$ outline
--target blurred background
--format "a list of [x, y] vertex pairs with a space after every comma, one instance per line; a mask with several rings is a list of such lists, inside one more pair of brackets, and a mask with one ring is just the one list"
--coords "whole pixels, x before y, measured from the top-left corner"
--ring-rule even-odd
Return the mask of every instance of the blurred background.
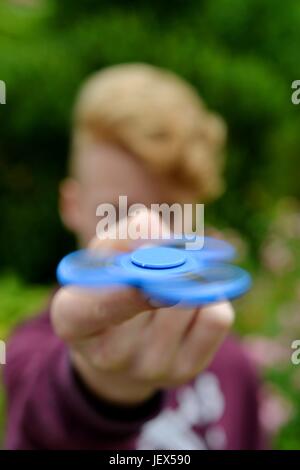
[[[237, 315], [236, 330], [244, 339], [245, 346], [259, 366], [265, 381], [261, 419], [275, 449], [300, 449], [300, 366], [291, 365], [291, 342], [300, 337], [300, 107], [291, 103], [291, 83], [300, 77], [299, 63], [300, 39], [300, 3], [290, 0], [264, 0], [159, 0], [145, 1], [113, 0], [0, 0], [0, 79], [7, 83], [7, 104], [0, 107], [0, 338], [5, 339], [15, 325], [26, 316], [33, 314], [45, 302], [54, 282], [55, 266], [62, 255], [74, 248], [74, 240], [61, 227], [57, 212], [57, 186], [64, 174], [69, 143], [70, 112], [78, 86], [89, 73], [111, 64], [136, 61], [143, 61], [173, 70], [194, 84], [209, 107], [219, 112], [226, 120], [229, 130], [226, 173], [227, 190], [220, 200], [206, 208], [206, 222], [220, 229], [238, 247], [240, 262], [252, 272], [255, 282], [251, 293], [236, 303]], [[4, 413], [0, 412], [0, 428], [3, 429]], [[3, 411], [3, 393], [0, 398]]]

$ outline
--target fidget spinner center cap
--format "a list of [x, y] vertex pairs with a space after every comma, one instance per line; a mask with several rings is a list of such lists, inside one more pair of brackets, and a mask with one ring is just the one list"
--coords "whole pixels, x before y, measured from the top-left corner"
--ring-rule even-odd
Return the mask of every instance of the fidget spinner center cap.
[[148, 248], [140, 248], [134, 251], [131, 255], [131, 259], [132, 263], [139, 267], [151, 269], [161, 269], [174, 268], [183, 265], [186, 261], [186, 256], [183, 251], [174, 248], [164, 247], [152, 247]]

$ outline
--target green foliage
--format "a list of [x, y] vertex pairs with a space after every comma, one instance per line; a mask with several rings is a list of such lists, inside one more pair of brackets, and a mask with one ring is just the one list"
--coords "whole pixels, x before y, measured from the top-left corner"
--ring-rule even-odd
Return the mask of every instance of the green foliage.
[[17, 326], [25, 317], [36, 313], [46, 299], [49, 292], [49, 288], [37, 285], [29, 285], [23, 282], [14, 275], [10, 274], [0, 276], [0, 307], [1, 311], [0, 320], [0, 338], [5, 339], [15, 326]]
[[[299, 449], [300, 435], [300, 404], [299, 400], [300, 378], [300, 367], [291, 363], [291, 356], [293, 351], [291, 347], [294, 340], [300, 338], [300, 319], [299, 314], [300, 292], [300, 216], [300, 207], [297, 201], [289, 199], [284, 199], [274, 206], [274, 220], [269, 229], [261, 251], [260, 267], [254, 271], [249, 259], [246, 264], [248, 269], [253, 272], [254, 278], [253, 288], [247, 295], [236, 302], [236, 328], [240, 335], [254, 337], [258, 335], [262, 338], [267, 337], [270, 343], [268, 348], [264, 347], [264, 353], [260, 352], [261, 360], [269, 366], [264, 368], [265, 387], [272, 390], [272, 393], [283, 397], [288, 409], [290, 409], [290, 415], [285, 424], [274, 436], [273, 447], [277, 449]], [[278, 416], [278, 408], [273, 406], [270, 412]], [[277, 357], [271, 350], [277, 350]], [[274, 422], [273, 416], [269, 419]]]

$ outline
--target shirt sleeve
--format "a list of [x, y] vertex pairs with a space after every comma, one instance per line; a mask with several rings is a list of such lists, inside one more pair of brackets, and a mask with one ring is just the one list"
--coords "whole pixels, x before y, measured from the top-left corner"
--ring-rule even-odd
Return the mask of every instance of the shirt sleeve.
[[134, 408], [116, 407], [101, 401], [88, 390], [74, 371], [70, 362], [67, 347], [53, 334], [48, 314], [29, 322], [18, 330], [9, 342], [7, 354], [7, 364], [4, 371], [4, 379], [7, 392], [8, 415], [5, 448], [10, 449], [83, 449], [134, 449], [136, 437], [144, 423], [158, 414], [163, 406], [164, 398], [163, 393], [157, 393], [145, 403]]

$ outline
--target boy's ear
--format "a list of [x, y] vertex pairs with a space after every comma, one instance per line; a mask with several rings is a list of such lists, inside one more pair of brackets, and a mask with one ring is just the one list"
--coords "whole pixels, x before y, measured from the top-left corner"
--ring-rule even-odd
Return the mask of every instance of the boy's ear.
[[65, 178], [61, 183], [59, 189], [59, 211], [61, 219], [66, 228], [72, 232], [76, 234], [80, 229], [81, 221], [80, 198], [80, 187], [78, 182], [74, 179], [70, 178]]

